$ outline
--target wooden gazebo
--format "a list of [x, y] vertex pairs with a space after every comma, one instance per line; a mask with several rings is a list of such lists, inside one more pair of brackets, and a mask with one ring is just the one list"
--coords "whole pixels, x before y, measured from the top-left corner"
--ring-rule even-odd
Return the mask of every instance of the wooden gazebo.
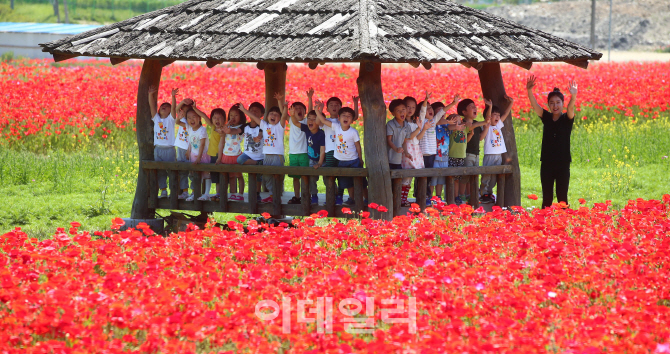
[[[381, 63], [407, 63], [429, 69], [433, 63], [459, 63], [478, 71], [483, 95], [497, 104], [502, 103], [505, 92], [499, 63], [511, 63], [529, 70], [533, 62], [565, 62], [586, 69], [589, 60], [599, 60], [602, 54], [568, 41], [450, 1], [437, 0], [191, 0], [183, 3], [80, 34], [41, 45], [44, 51], [52, 53], [55, 60], [60, 61], [79, 56], [109, 57], [112, 65], [131, 59], [145, 59], [138, 84], [136, 126], [141, 163], [131, 217], [135, 219], [153, 219], [156, 208], [253, 213], [267, 211], [275, 215], [306, 215], [324, 209], [331, 215], [343, 215], [334, 204], [334, 177], [344, 173], [355, 178], [357, 192], [361, 190], [363, 177], [369, 177], [369, 202], [393, 208], [394, 214], [401, 213], [399, 202], [394, 203], [394, 190], [400, 187], [400, 177], [419, 177], [419, 187], [426, 185], [425, 177], [437, 175], [453, 176], [458, 175], [475, 176], [484, 173], [500, 174], [499, 203], [505, 206], [520, 205], [520, 175], [513, 121], [509, 119], [503, 131], [510, 164], [497, 167], [461, 168], [389, 171], [385, 134], [386, 114], [381, 78]], [[228, 172], [275, 174], [279, 184], [281, 174], [319, 174], [325, 177], [327, 192], [326, 206], [310, 206], [306, 197], [304, 205], [282, 205], [278, 197], [273, 205], [258, 205], [255, 198], [249, 198], [249, 203], [229, 202], [223, 197], [220, 203], [177, 201], [177, 170], [194, 170], [190, 164], [154, 162], [151, 118], [147, 97], [148, 86], [160, 84], [162, 68], [177, 60], [205, 61], [209, 68], [225, 62], [254, 62], [265, 74], [266, 108], [276, 104], [272, 93], [285, 91], [287, 62], [308, 63], [312, 70], [325, 63], [357, 62], [361, 64], [357, 81], [364, 117], [364, 169], [306, 168], [220, 165], [198, 165], [196, 170], [221, 173], [225, 184]], [[169, 200], [157, 200], [156, 169], [170, 169], [172, 196]], [[361, 195], [356, 193], [356, 210], [366, 209]], [[372, 211], [376, 218], [390, 218], [391, 214]], [[249, 183], [249, 194], [256, 193], [255, 184]], [[453, 189], [447, 188], [447, 199], [453, 198]], [[420, 206], [425, 207], [425, 198], [417, 198]]]

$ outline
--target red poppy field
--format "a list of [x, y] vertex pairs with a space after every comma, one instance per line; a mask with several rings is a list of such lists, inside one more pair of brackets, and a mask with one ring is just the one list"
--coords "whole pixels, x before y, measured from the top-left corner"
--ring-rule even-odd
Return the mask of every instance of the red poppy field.
[[[607, 203], [572, 210], [557, 208], [527, 212], [522, 207], [474, 216], [472, 208], [440, 205], [422, 214], [395, 218], [391, 223], [365, 218], [327, 221], [318, 214], [289, 226], [270, 227], [240, 216], [224, 230], [217, 227], [195, 228], [166, 238], [153, 235], [149, 229], [89, 233], [79, 231], [77, 222], [68, 230], [61, 229], [50, 239], [39, 241], [17, 229], [0, 237], [0, 273], [0, 344], [3, 353], [377, 353], [483, 353], [487, 352], [528, 353], [667, 353], [670, 349], [670, 237], [670, 194], [661, 201], [633, 200], [622, 210], [612, 210]], [[256, 306], [262, 300], [274, 301], [279, 307]], [[117, 230], [122, 220], [113, 221], [112, 230]], [[415, 316], [410, 315], [412, 300], [415, 305]], [[352, 333], [367, 328], [369, 333]]]
[[[0, 104], [0, 145], [17, 145], [30, 136], [40, 145], [57, 146], [67, 145], [72, 141], [76, 145], [84, 144], [90, 139], [103, 141], [134, 123], [137, 82], [141, 68], [140, 63], [122, 64], [116, 67], [105, 65], [75, 65], [63, 67], [54, 66], [48, 61], [29, 61], [10, 64], [0, 63], [0, 88], [4, 96]], [[537, 94], [544, 95], [558, 84], [565, 92], [568, 80], [576, 79], [580, 86], [578, 109], [597, 110], [621, 117], [654, 119], [669, 109], [670, 85], [670, 62], [653, 63], [595, 63], [587, 70], [567, 65], [535, 65], [530, 73], [539, 76]], [[235, 65], [210, 69], [202, 65], [171, 65], [163, 70], [159, 101], [169, 101], [169, 90], [174, 87], [180, 87], [182, 98], [193, 97], [206, 112], [216, 107], [228, 108], [239, 101], [248, 104], [254, 101], [263, 101], [263, 72], [250, 65]], [[457, 65], [438, 65], [431, 70], [413, 69], [409, 65], [384, 68], [382, 75], [386, 100], [409, 95], [421, 98], [424, 90], [432, 91], [434, 100], [450, 101], [457, 92], [463, 97], [480, 98], [481, 91], [476, 70]], [[317, 98], [326, 99], [334, 95], [343, 98], [344, 104], [351, 104], [351, 95], [357, 95], [355, 80], [358, 75], [358, 68], [354, 66], [322, 66], [313, 71], [303, 64], [289, 67], [287, 79], [287, 99], [292, 100], [306, 100], [306, 89], [314, 86]], [[503, 72], [507, 93], [515, 99], [514, 118], [526, 119], [530, 109], [525, 90], [525, 79], [529, 72], [513, 65], [505, 65]], [[67, 144], [63, 143], [66, 134], [69, 139]]]

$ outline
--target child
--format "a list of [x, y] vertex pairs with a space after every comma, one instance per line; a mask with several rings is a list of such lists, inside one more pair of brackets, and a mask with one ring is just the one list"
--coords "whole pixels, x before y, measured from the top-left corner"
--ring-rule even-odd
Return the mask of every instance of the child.
[[[480, 143], [483, 138], [482, 134], [483, 130], [483, 126], [487, 123], [484, 121], [475, 121], [477, 109], [475, 103], [471, 100], [463, 100], [459, 107], [465, 107], [464, 114], [464, 120], [469, 129], [471, 134], [468, 138], [466, 152], [465, 167], [478, 167], [479, 163]], [[469, 187], [470, 183], [468, 178], [468, 182], [464, 185], [466, 198], [465, 202], [469, 202], [470, 195], [470, 189]], [[462, 112], [459, 108], [459, 114]], [[474, 198], [478, 198], [478, 196], [474, 196]]]
[[[418, 116], [410, 116], [409, 120], [406, 124], [411, 132], [407, 139], [405, 141], [404, 149], [405, 151], [402, 158], [401, 167], [404, 169], [424, 169], [424, 161], [420, 146], [419, 145], [419, 141], [425, 134], [430, 124], [424, 124], [428, 110], [428, 101], [430, 94], [426, 91], [426, 98], [421, 104], [421, 109]], [[407, 198], [412, 178], [405, 178], [402, 183], [401, 206], [406, 207], [410, 206]], [[430, 117], [432, 120], [432, 106], [430, 109]]]
[[[174, 144], [175, 136], [174, 131], [175, 121], [174, 117], [171, 113], [171, 108], [174, 106], [178, 89], [173, 89], [171, 93], [173, 105], [167, 102], [162, 103], [158, 111], [156, 106], [158, 89], [155, 85], [149, 88], [148, 97], [150, 110], [154, 124], [154, 161], [175, 162], [175, 154]], [[158, 184], [160, 191], [158, 198], [167, 198], [167, 170], [158, 170]]]
[[[483, 128], [486, 133], [484, 141], [484, 151], [483, 166], [496, 166], [502, 164], [502, 154], [506, 152], [506, 148], [502, 133], [503, 123], [509, 115], [513, 104], [513, 99], [506, 95], [504, 96], [508, 103], [504, 113], [496, 106], [492, 106], [491, 111], [491, 118], [490, 123]], [[481, 197], [479, 199], [481, 203], [495, 203], [495, 199], [492, 195], [492, 190], [496, 183], [496, 175], [482, 175], [480, 190]]]
[[[331, 128], [336, 138], [337, 146], [336, 144], [334, 156], [338, 161], [338, 167], [345, 168], [363, 168], [361, 148], [359, 135], [357, 130], [350, 125], [354, 120], [356, 114], [354, 110], [348, 107], [341, 108], [338, 113], [339, 121], [334, 121], [326, 119], [323, 115], [322, 111], [324, 107], [323, 102], [317, 100], [316, 105], [317, 109], [316, 112], [318, 120], [323, 124]], [[348, 189], [349, 197], [346, 204], [351, 205], [355, 204], [353, 197], [354, 195], [354, 188], [353, 178], [349, 177], [338, 177], [338, 186], [343, 189]], [[367, 183], [365, 180], [363, 194], [367, 200]]]
[[[239, 158], [242, 154], [242, 133], [246, 125], [246, 117], [243, 112], [238, 109], [235, 105], [229, 111], [229, 118], [228, 123], [221, 128], [221, 132], [226, 137], [219, 142], [219, 150], [221, 154], [217, 163], [226, 164], [237, 164]], [[230, 193], [229, 200], [236, 201], [244, 201], [244, 196], [245, 182], [242, 173], [229, 173]], [[239, 185], [239, 194], [237, 193]]]
[[[432, 105], [427, 107], [425, 123], [428, 127], [423, 136], [419, 139], [419, 143], [423, 157], [424, 164], [425, 168], [433, 168], [434, 166], [437, 154], [437, 145], [436, 128], [440, 125], [439, 122], [446, 123], [446, 121], [442, 119], [445, 115], [447, 111], [457, 104], [461, 97], [456, 93], [452, 102], [448, 105], [446, 107], [442, 106], [442, 110], [437, 110], [433, 109]], [[428, 177], [427, 203], [429, 206], [434, 187], [432, 183], [432, 177]]]
[[[291, 128], [289, 134], [289, 166], [304, 167], [310, 166], [310, 159], [307, 152], [307, 147], [306, 134], [300, 129], [300, 125]], [[300, 175], [289, 175], [289, 177], [293, 179], [294, 195], [288, 202], [288, 204], [301, 204], [300, 189]], [[299, 124], [306, 124], [307, 122], [305, 116], [308, 108], [301, 102], [294, 102], [291, 106], [295, 112], [299, 120]], [[309, 111], [313, 110], [312, 103], [312, 98], [314, 91], [312, 87], [306, 92], [309, 103]], [[279, 97], [276, 97], [280, 103], [284, 100], [284, 94]]]
[[[462, 131], [457, 131], [451, 134], [450, 138], [449, 163], [450, 167], [465, 167], [466, 152], [468, 140], [472, 138], [472, 129], [479, 126], [486, 124], [485, 122], [472, 123], [477, 113], [477, 108], [474, 102], [470, 99], [464, 99], [459, 102], [457, 106], [457, 112], [461, 118], [457, 124], [451, 127], [458, 128], [462, 123], [466, 128]], [[455, 199], [456, 204], [461, 204], [467, 201], [466, 191], [467, 183], [460, 183], [462, 176], [455, 176], [455, 187], [459, 194]], [[490, 111], [487, 110], [489, 118], [490, 118]], [[488, 107], [490, 101], [486, 101]]]
[[[175, 140], [175, 145], [177, 149], [176, 154], [176, 162], [189, 162], [189, 157], [187, 153], [189, 145], [188, 134], [185, 127], [187, 123], [186, 120], [186, 112], [192, 108], [191, 106], [193, 102], [188, 98], [184, 100], [177, 106], [173, 104], [172, 109], [172, 113], [177, 119], [177, 121], [184, 124], [178, 124], [178, 129], [177, 136]], [[186, 199], [189, 195], [188, 191], [189, 183], [188, 179], [189, 171], [179, 171], [179, 186], [182, 192], [178, 197], [178, 199]]]
[[[218, 143], [222, 140], [220, 131], [225, 124], [226, 118], [226, 114], [224, 110], [220, 108], [216, 108], [210, 112], [210, 117], [205, 116], [201, 117], [207, 122], [207, 130], [209, 142], [208, 145], [207, 153], [210, 157], [209, 163], [217, 164], [220, 163], [221, 155], [221, 150]], [[211, 174], [211, 182], [216, 184], [216, 195], [209, 195], [209, 188], [204, 195], [210, 196], [208, 200], [212, 200], [219, 201], [219, 173]], [[195, 107], [195, 102], [193, 102], [193, 107]]]
[[[326, 154], [324, 167], [336, 167], [340, 164], [335, 157], [336, 139], [333, 129], [323, 124], [320, 124], [323, 128], [326, 139], [326, 148], [325, 146]], [[333, 122], [337, 122], [339, 118], [338, 117], [339, 112], [342, 107], [342, 101], [337, 97], [330, 97], [325, 104], [330, 117], [327, 119]], [[357, 120], [359, 115], [358, 104], [359, 96], [353, 96], [352, 99], [354, 106], [354, 110], [355, 112], [353, 120]], [[344, 189], [339, 186], [336, 198], [336, 205], [341, 205], [343, 201], [343, 195]]]
[[403, 100], [399, 99], [393, 99], [389, 105], [389, 110], [394, 117], [394, 118], [387, 123], [386, 128], [387, 144], [389, 148], [388, 154], [389, 158], [389, 165], [390, 169], [402, 169], [402, 159], [405, 154], [406, 141], [409, 137], [411, 133], [410, 127], [405, 123], [407, 108]]
[[[312, 109], [308, 114], [306, 120], [307, 124], [300, 123], [300, 118], [297, 113], [298, 110], [293, 106], [290, 110], [291, 121], [293, 125], [292, 130], [298, 127], [305, 133], [308, 148], [307, 150], [310, 161], [310, 167], [317, 169], [323, 165], [325, 158], [325, 134], [319, 127], [316, 121], [316, 112]], [[310, 176], [309, 181], [309, 188], [311, 196], [311, 204], [318, 204], [318, 195], [317, 182], [319, 178], [318, 176]]]
[[[243, 134], [244, 138], [244, 152], [238, 157], [237, 162], [238, 164], [247, 165], [262, 165], [264, 157], [263, 152], [263, 135], [259, 125], [254, 121], [252, 120], [244, 126]], [[249, 111], [257, 117], [264, 117], [265, 113], [265, 108], [260, 102], [254, 102], [249, 106]], [[262, 176], [257, 174], [257, 191], [260, 191], [262, 186]], [[259, 201], [260, 201], [260, 195], [256, 194]], [[249, 183], [254, 183], [253, 181], [249, 181]]]
[[[284, 121], [281, 119], [282, 115], [280, 108], [276, 106], [269, 109], [267, 118], [267, 122], [261, 118], [255, 115], [245, 108], [241, 103], [236, 106], [244, 113], [249, 116], [252, 121], [259, 125], [260, 129], [263, 133], [263, 150], [264, 156], [263, 165], [268, 166], [284, 166]], [[276, 191], [273, 187], [273, 175], [263, 175], [263, 182], [267, 187], [270, 192], [270, 196], [262, 200], [263, 203], [273, 203], [273, 197], [281, 198], [283, 190]]]
[[[209, 146], [209, 140], [206, 128], [202, 125], [201, 118], [206, 116], [203, 112], [196, 108], [194, 101], [192, 109], [186, 112], [187, 125], [186, 128], [189, 138], [189, 147], [187, 152], [191, 163], [195, 164], [202, 163], [210, 163], [210, 158], [207, 153]], [[206, 186], [205, 193], [197, 200], [205, 201], [210, 199], [208, 192], [211, 188], [210, 172], [203, 172], [200, 180], [196, 179], [198, 172], [192, 171], [189, 175], [191, 182], [191, 189], [193, 192], [196, 188], [200, 188], [203, 179]], [[194, 201], [194, 193], [185, 199], [188, 201]]]

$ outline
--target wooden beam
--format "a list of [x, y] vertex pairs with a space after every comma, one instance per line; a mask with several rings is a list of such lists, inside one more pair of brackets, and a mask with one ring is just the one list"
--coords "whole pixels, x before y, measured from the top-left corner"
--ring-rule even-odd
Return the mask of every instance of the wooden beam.
[[256, 65], [257, 69], [262, 70], [264, 70], [266, 65], [266, 63], [262, 62], [258, 62]]
[[206, 66], [211, 69], [212, 68], [217, 65], [221, 64], [225, 61], [221, 60], [207, 60], [206, 62]]
[[418, 62], [409, 62], [408, 64], [412, 66], [414, 68], [418, 68], [421, 64]]
[[[178, 208], [171, 208], [168, 199], [158, 199], [158, 209], [183, 210], [204, 212], [205, 213], [222, 212], [219, 203], [214, 201], [208, 201], [200, 202], [201, 206], [197, 208], [196, 203], [180, 200], [180, 204]], [[311, 205], [310, 214], [304, 214], [301, 205], [281, 204], [282, 214], [286, 215], [301, 216], [308, 216], [314, 213], [317, 213], [322, 210], [326, 210], [326, 207], [321, 205]], [[250, 208], [249, 203], [245, 202], [231, 202], [228, 207], [228, 213], [247, 213]], [[251, 214], [265, 213], [273, 214], [274, 204], [266, 204], [259, 204], [256, 212]], [[328, 215], [330, 217], [345, 218], [350, 216], [342, 212], [342, 208], [352, 208], [349, 206], [334, 206], [333, 213]]]
[[271, 107], [279, 105], [277, 101], [274, 97], [275, 92], [279, 92], [285, 95], [285, 90], [287, 67], [286, 63], [268, 63], [263, 68], [265, 75], [265, 101], [266, 117]]
[[522, 68], [526, 70], [530, 70], [533, 64], [533, 62], [513, 62], [511, 63]]
[[475, 62], [462, 62], [459, 64], [461, 64], [467, 68], [473, 68], [479, 71], [483, 66], [484, 65], [483, 63]]
[[511, 165], [497, 165], [499, 166], [459, 167], [440, 168], [420, 169], [411, 169], [391, 170], [390, 175], [392, 179], [399, 178], [401, 179], [406, 178], [413, 178], [439, 176], [465, 176], [491, 174], [507, 174], [512, 173], [513, 169]]
[[78, 56], [80, 55], [69, 54], [65, 54], [53, 53], [53, 57], [55, 62], [59, 62], [73, 58]]
[[318, 169], [307, 167], [279, 166], [248, 165], [202, 164], [193, 165], [187, 162], [167, 162], [148, 160], [144, 160], [140, 162], [141, 169], [158, 170], [199, 171], [203, 172], [222, 173], [220, 172], [235, 173], [278, 174], [291, 175], [320, 176], [355, 177], [367, 177], [368, 173], [366, 169], [356, 168], [322, 167]]
[[130, 59], [131, 58], [125, 58], [111, 57], [110, 60], [111, 65], [117, 65]]
[[318, 67], [319, 63], [317, 62], [310, 62], [308, 65], [310, 69], [314, 70]]
[[361, 62], [357, 82], [358, 90], [365, 119], [364, 147], [365, 163], [367, 167], [370, 181], [368, 193], [370, 203], [375, 203], [388, 208], [389, 212], [383, 213], [376, 211], [372, 211], [372, 218], [391, 220], [393, 216], [393, 202], [392, 185], [388, 160], [388, 148], [386, 142], [386, 116], [387, 110], [385, 105], [381, 79], [381, 63], [373, 62]]
[[[506, 147], [507, 153], [503, 155], [503, 163], [507, 164], [512, 166], [512, 173], [504, 188], [505, 201], [505, 206], [521, 205], [520, 171], [517, 148], [514, 129], [514, 118], [509, 118], [505, 122], [502, 132]], [[479, 76], [483, 97], [491, 99], [493, 104], [505, 110], [507, 106], [506, 100], [503, 98], [506, 94], [499, 63], [486, 63], [479, 72]]]
[[160, 61], [162, 67], [165, 67], [175, 62], [177, 60], [175, 59], [165, 59]]
[[[139, 159], [145, 161], [154, 159], [153, 152], [154, 148], [153, 139], [153, 125], [150, 108], [148, 100], [148, 91], [150, 86], [159, 86], [162, 71], [162, 67], [159, 60], [145, 60], [143, 64], [138, 84], [136, 118], [136, 135], [139, 151]], [[138, 172], [138, 178], [134, 200], [132, 205], [131, 218], [136, 219], [150, 219], [155, 217], [155, 209], [150, 209], [148, 204], [149, 196], [149, 183], [147, 170], [140, 168]]]
[[587, 60], [577, 60], [575, 61], [565, 61], [566, 63], [579, 67], [583, 69], [587, 69], [589, 64], [589, 61]]
[[432, 64], [428, 62], [422, 62], [421, 64], [426, 70], [430, 70], [432, 68]]

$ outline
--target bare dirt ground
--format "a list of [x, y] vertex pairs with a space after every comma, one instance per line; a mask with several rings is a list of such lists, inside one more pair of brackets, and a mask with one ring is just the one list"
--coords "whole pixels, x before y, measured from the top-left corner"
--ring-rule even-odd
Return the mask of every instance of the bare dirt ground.
[[[670, 0], [614, 0], [612, 14], [612, 49], [620, 51], [655, 51], [670, 45]], [[485, 10], [491, 13], [530, 27], [538, 29], [585, 46], [590, 46], [590, 34], [591, 0], [577, 0], [548, 3], [539, 3], [528, 5], [522, 5], [491, 7]], [[596, 50], [606, 50], [608, 39], [608, 30], [609, 0], [598, 0], [596, 6]]]

